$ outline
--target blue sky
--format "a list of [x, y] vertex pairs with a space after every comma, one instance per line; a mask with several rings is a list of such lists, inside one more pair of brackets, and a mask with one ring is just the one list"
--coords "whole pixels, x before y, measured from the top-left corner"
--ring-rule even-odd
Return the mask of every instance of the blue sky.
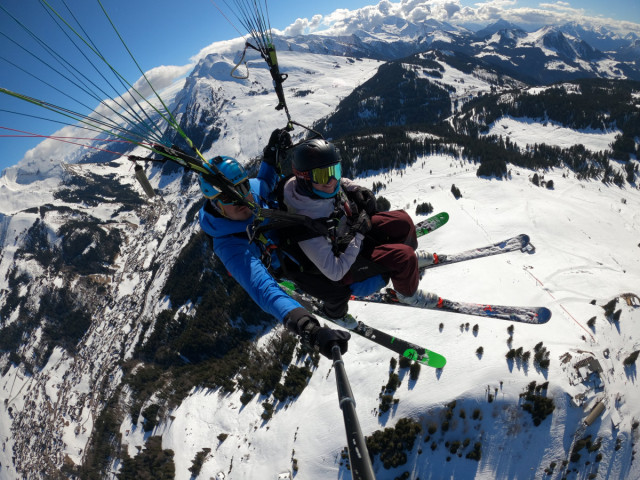
[[[561, 22], [582, 16], [607, 18], [640, 24], [640, 2], [624, 0], [565, 2], [543, 2], [512, 0], [497, 0], [479, 3], [465, 0], [406, 0], [394, 3], [385, 0], [379, 3], [366, 0], [326, 0], [318, 3], [295, 0], [271, 0], [267, 2], [271, 27], [292, 33], [302, 31], [307, 32], [325, 28], [327, 23], [339, 23], [346, 13], [340, 9], [354, 10], [371, 5], [364, 17], [384, 11], [382, 7], [405, 10], [424, 3], [434, 17], [456, 23], [489, 22], [499, 16], [510, 15], [510, 20], [520, 24], [539, 18], [542, 11], [547, 19], [553, 18]], [[216, 41], [239, 37], [238, 33], [217, 9], [215, 3], [228, 15], [229, 11], [224, 0], [189, 0], [183, 3], [172, 0], [102, 0], [103, 5], [143, 70], [163, 65], [185, 65], [203, 48]], [[73, 13], [99, 45], [102, 52], [131, 83], [140, 76], [132, 61], [120, 62], [126, 54], [95, 0], [66, 0]], [[0, 0], [0, 4], [53, 48], [62, 41], [60, 32], [37, 0]], [[67, 107], [64, 96], [52, 91], [16, 67], [0, 59], [0, 86]], [[0, 34], [0, 55], [33, 74], [48, 80], [52, 73], [4, 36]], [[0, 127], [10, 127], [44, 135], [53, 134], [61, 125], [0, 111]], [[17, 163], [27, 150], [35, 146], [40, 140], [0, 137], [0, 170]], [[0, 32], [27, 48], [34, 40], [4, 12], [0, 10]], [[0, 109], [39, 114], [48, 118], [59, 118], [55, 114], [46, 112], [0, 93]], [[67, 16], [62, 0], [48, 0], [56, 9]], [[236, 18], [229, 17], [244, 34]], [[16, 133], [0, 129], [0, 135]], [[113, 38], [105, 43], [103, 38]]]

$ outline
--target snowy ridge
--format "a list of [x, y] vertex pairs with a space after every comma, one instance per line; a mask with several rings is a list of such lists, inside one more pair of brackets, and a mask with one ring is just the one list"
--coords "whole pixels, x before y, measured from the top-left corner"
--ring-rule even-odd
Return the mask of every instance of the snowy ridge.
[[[224, 132], [238, 132], [233, 135], [221, 135], [212, 147], [202, 153], [212, 156], [222, 153], [241, 160], [258, 156], [274, 128], [283, 127], [286, 123], [286, 118], [274, 110], [278, 100], [271, 90], [271, 77], [263, 60], [255, 53], [247, 54], [249, 78], [242, 80], [235, 79], [229, 74], [234, 64], [230, 58], [213, 54], [203, 60], [187, 83], [188, 92], [184, 96], [185, 101], [205, 110], [210, 107], [216, 114], [211, 123], [202, 126], [206, 129], [218, 128]], [[328, 115], [335, 107], [338, 101], [346, 96], [357, 86], [375, 73], [380, 63], [374, 60], [364, 59], [358, 60], [328, 55], [284, 51], [278, 54], [283, 72], [289, 75], [285, 87], [288, 96], [293, 99], [288, 102], [292, 119], [314, 119]], [[199, 116], [184, 118], [186, 114], [178, 114], [178, 120], [186, 123], [188, 129], [202, 124]], [[298, 129], [293, 133], [301, 136], [304, 132]], [[185, 111], [186, 105], [180, 104], [180, 111]], [[340, 74], [325, 74], [334, 71]]]

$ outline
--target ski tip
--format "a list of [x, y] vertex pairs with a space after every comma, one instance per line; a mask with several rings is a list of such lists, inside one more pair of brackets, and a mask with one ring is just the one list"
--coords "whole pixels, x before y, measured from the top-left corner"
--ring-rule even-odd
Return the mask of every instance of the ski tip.
[[542, 324], [547, 323], [550, 319], [552, 315], [551, 311], [547, 308], [546, 307], [542, 307], [538, 309], [537, 314], [537, 322], [535, 323]]
[[446, 358], [442, 355], [439, 354], [435, 352], [429, 351], [428, 354], [429, 358], [428, 363], [428, 365], [434, 368], [443, 368], [446, 364]]
[[[404, 351], [403, 356], [413, 361], [435, 368], [443, 368], [446, 363], [445, 357], [437, 353], [427, 349], [420, 347], [414, 346]], [[423, 354], [418, 352], [423, 351]]]

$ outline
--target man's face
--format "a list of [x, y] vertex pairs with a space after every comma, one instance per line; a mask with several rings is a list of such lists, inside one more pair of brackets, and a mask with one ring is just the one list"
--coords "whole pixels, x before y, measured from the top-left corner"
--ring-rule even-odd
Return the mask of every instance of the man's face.
[[[218, 202], [218, 206], [226, 217], [232, 220], [242, 221], [246, 220], [252, 216], [253, 214], [252, 210], [246, 206], [242, 205], [224, 204]], [[254, 199], [251, 193], [246, 197], [248, 201], [253, 202]]]

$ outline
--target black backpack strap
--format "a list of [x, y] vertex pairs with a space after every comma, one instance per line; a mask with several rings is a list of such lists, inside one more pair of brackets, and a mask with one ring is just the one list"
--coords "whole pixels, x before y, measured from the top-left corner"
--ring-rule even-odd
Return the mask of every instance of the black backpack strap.
[[294, 174], [290, 174], [282, 177], [279, 181], [274, 191], [276, 200], [277, 200], [279, 208], [286, 211], [286, 207], [284, 201], [284, 188], [286, 184], [289, 180], [295, 176]]
[[274, 190], [275, 196], [277, 203], [277, 208], [263, 209], [262, 214], [267, 221], [256, 219], [253, 224], [246, 229], [251, 242], [265, 232], [276, 229], [279, 230], [301, 226], [307, 231], [309, 236], [302, 239], [313, 238], [319, 236], [325, 236], [329, 234], [326, 218], [314, 219], [307, 216], [288, 212], [284, 201], [284, 186], [293, 177], [293, 173], [280, 179]]

